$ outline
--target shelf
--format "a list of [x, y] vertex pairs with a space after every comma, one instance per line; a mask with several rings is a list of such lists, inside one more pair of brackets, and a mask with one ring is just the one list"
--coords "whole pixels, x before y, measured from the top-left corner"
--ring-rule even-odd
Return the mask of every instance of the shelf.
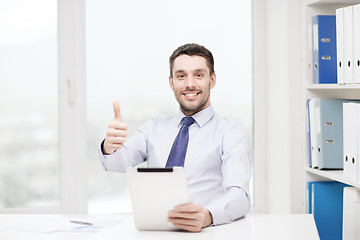
[[306, 172], [319, 176], [332, 180], [344, 183], [355, 187], [360, 188], [360, 182], [355, 181], [347, 178], [343, 176], [343, 170], [321, 170], [315, 169], [308, 167], [306, 167], [305, 170]]
[[313, 5], [320, 5], [337, 4], [345, 4], [354, 5], [358, 3], [360, 3], [360, 0], [346, 0], [342, 1], [336, 0], [307, 0], [306, 3], [306, 5], [310, 6]]
[[309, 94], [311, 98], [322, 98], [339, 99], [343, 99], [356, 100], [360, 99], [360, 84], [310, 84], [306, 88], [310, 94]]
[[360, 91], [360, 84], [311, 84], [307, 86], [308, 91], [309, 90], [341, 90], [345, 89], [358, 90]]
[[[306, 100], [315, 98], [332, 99], [340, 99], [354, 101], [360, 100], [360, 84], [314, 84], [314, 73], [313, 44], [312, 17], [318, 15], [336, 15], [336, 9], [347, 7], [353, 5], [360, 4], [360, 0], [304, 0], [302, 4], [301, 33], [300, 39], [301, 41], [301, 65], [302, 69], [301, 80], [301, 89], [303, 97], [302, 102], [303, 107], [301, 116], [302, 120], [302, 152], [303, 150], [302, 159], [305, 167], [301, 168], [303, 171], [303, 183], [302, 190], [307, 189], [308, 182], [317, 181], [333, 181], [345, 184], [360, 189], [360, 181], [353, 180], [346, 177], [344, 177], [344, 170], [321, 170], [308, 167], [308, 129], [308, 112], [306, 108]], [[311, 201], [307, 192], [303, 190], [304, 196], [303, 203], [305, 207]], [[329, 197], [329, 201], [331, 202], [333, 197]], [[297, 115], [293, 114], [293, 118], [297, 117]]]

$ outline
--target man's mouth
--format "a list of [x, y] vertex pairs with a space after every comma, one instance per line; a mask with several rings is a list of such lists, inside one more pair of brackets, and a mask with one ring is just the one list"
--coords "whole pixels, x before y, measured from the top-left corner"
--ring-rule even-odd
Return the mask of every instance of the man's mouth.
[[183, 94], [185, 95], [186, 99], [191, 100], [195, 99], [200, 92], [199, 91], [193, 92], [194, 91], [190, 92], [184, 92]]

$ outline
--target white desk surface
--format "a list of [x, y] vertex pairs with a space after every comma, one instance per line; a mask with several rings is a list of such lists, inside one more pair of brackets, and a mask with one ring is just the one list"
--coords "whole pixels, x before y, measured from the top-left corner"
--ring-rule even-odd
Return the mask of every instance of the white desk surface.
[[234, 239], [249, 240], [267, 239], [286, 240], [319, 240], [319, 238], [313, 216], [308, 214], [248, 214], [246, 217], [232, 223], [219, 226], [205, 228], [199, 233], [193, 233], [178, 231], [140, 231], [136, 230], [133, 223], [133, 219], [131, 214], [123, 214], [105, 215], [124, 220], [122, 222], [97, 232], [66, 232], [44, 233], [38, 233], [13, 230], [8, 227], [29, 224], [46, 220], [68, 217], [79, 218], [86, 218], [86, 215], [32, 214], [0, 214], [0, 239], [7, 240], [11, 240], [24, 239], [29, 240], [33, 239], [40, 240], [44, 239], [49, 240], [65, 239], [70, 240], [74, 239], [79, 240], [90, 240], [95, 239], [110, 240], [115, 239], [120, 240], [124, 239], [129, 240], [140, 240], [144, 239], [149, 240], [174, 240], [178, 239], [185, 240], [219, 240], [223, 239], [230, 240]]

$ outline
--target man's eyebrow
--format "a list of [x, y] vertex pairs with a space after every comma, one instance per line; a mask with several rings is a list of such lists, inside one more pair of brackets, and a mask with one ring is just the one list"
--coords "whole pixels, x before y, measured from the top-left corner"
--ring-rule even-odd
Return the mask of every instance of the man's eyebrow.
[[177, 70], [177, 71], [173, 73], [175, 74], [182, 73], [186, 72], [183, 70]]
[[194, 72], [206, 72], [207, 70], [203, 68], [199, 69], [195, 69]]
[[[208, 71], [204, 68], [199, 68], [201, 69], [195, 69], [190, 72], [204, 72]], [[179, 73], [183, 73], [187, 71], [181, 69], [179, 70], [177, 70], [173, 73], [175, 74]]]

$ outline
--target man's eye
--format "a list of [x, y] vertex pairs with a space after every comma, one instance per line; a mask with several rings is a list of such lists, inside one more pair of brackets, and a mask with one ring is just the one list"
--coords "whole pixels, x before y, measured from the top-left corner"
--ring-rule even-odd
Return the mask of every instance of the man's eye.
[[178, 77], [176, 78], [180, 79], [184, 79], [185, 77], [185, 75], [181, 74], [176, 76]]
[[203, 74], [201, 73], [199, 73], [195, 75], [197, 76], [195, 77], [199, 78], [203, 77]]

